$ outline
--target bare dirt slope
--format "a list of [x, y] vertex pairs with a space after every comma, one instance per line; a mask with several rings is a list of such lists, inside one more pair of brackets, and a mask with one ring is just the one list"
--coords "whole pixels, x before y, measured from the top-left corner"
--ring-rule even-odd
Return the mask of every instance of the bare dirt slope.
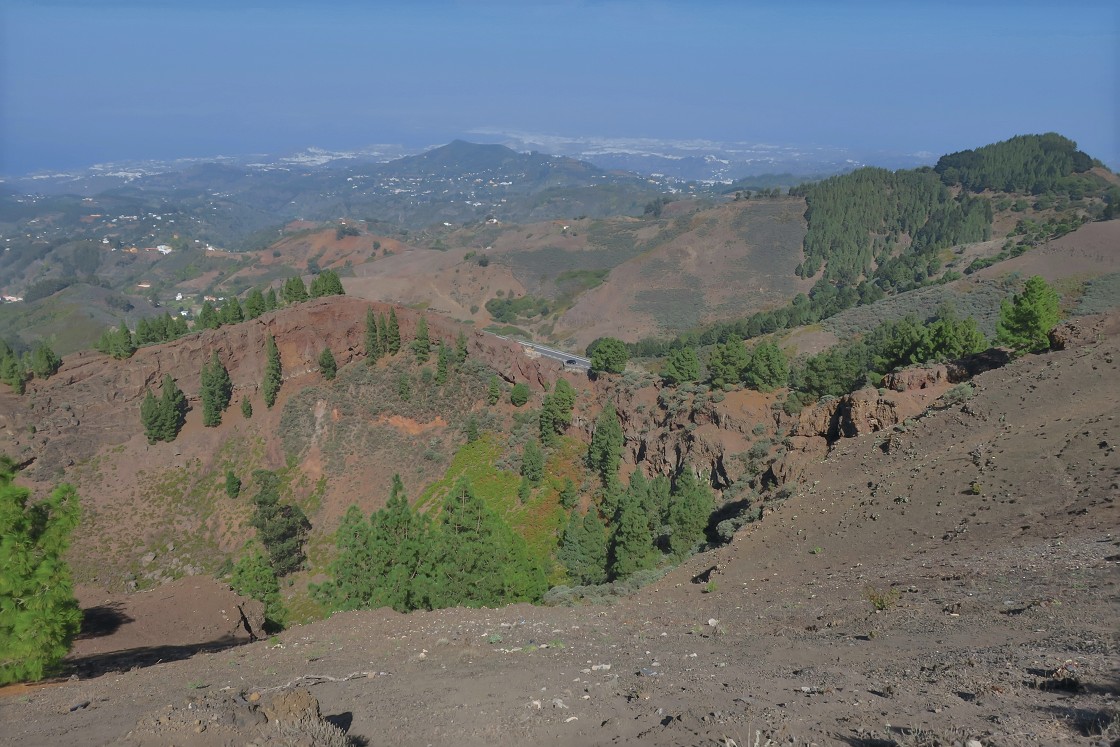
[[604, 284], [582, 295], [577, 303], [556, 321], [554, 336], [584, 345], [601, 336], [613, 336], [628, 340], [677, 333], [714, 320], [732, 318], [783, 304], [796, 293], [809, 290], [813, 282], [799, 280], [793, 272], [802, 258], [801, 247], [805, 232], [804, 201], [793, 199], [735, 202], [696, 212], [674, 215], [659, 235], [649, 240], [649, 248], [613, 270]]
[[371, 744], [753, 744], [756, 736], [850, 745], [943, 744], [974, 739], [985, 745], [1112, 743], [1120, 733], [1117, 657], [1120, 465], [1120, 317], [1081, 322], [1077, 345], [978, 376], [975, 397], [889, 430], [840, 441], [782, 506], [739, 534], [729, 547], [691, 559], [653, 587], [613, 605], [560, 608], [518, 606], [499, 610], [448, 610], [404, 616], [382, 611], [341, 614], [268, 640], [181, 661], [104, 674], [0, 697], [0, 742], [7, 744], [282, 744], [280, 727], [263, 720], [294, 723], [289, 701], [276, 705], [276, 693], [307, 688], [330, 723]]
[[[807, 291], [813, 282], [798, 280], [793, 271], [802, 258], [801, 246], [806, 229], [802, 199], [785, 198], [774, 200], [736, 201], [705, 208], [686, 200], [667, 206], [661, 218], [547, 221], [519, 226], [490, 226], [451, 230], [437, 237], [444, 251], [406, 246], [391, 256], [354, 265], [354, 277], [344, 280], [347, 292], [361, 297], [427, 307], [442, 314], [483, 325], [491, 323], [484, 304], [492, 298], [531, 294], [552, 300], [553, 316], [518, 321], [518, 325], [577, 349], [605, 334], [632, 340], [647, 336], [677, 333], [711, 320], [731, 318], [782, 304], [799, 291]], [[606, 273], [602, 284], [581, 285], [576, 273]]]

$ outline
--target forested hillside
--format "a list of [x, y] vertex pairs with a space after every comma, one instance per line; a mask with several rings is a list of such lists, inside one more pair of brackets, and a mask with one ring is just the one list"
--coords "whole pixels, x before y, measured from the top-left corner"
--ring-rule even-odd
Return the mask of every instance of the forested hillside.
[[[1041, 243], [1074, 230], [1085, 222], [1115, 218], [1120, 192], [1114, 177], [1067, 138], [1050, 133], [1015, 137], [999, 143], [942, 157], [934, 168], [893, 171], [870, 167], [790, 189], [790, 194], [805, 198], [807, 230], [804, 240], [804, 259], [795, 272], [803, 278], [817, 278], [809, 293], [796, 295], [788, 305], [697, 329], [668, 340], [644, 339], [630, 346], [634, 356], [662, 356], [675, 349], [745, 339], [822, 320], [855, 306], [872, 303], [887, 296], [959, 278], [962, 274], [945, 260], [955, 257], [949, 248], [1006, 236], [1001, 252], [958, 266], [965, 274], [1020, 254]], [[997, 217], [1007, 227], [994, 234]]]

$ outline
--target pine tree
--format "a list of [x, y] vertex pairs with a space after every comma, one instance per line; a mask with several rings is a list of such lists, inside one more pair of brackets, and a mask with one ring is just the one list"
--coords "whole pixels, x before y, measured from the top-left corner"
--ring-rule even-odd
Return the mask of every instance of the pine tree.
[[759, 344], [750, 352], [747, 364], [743, 368], [741, 375], [743, 381], [747, 386], [762, 392], [769, 392], [786, 385], [789, 377], [789, 368], [787, 359], [775, 343], [764, 342]]
[[952, 306], [946, 304], [940, 308], [934, 322], [928, 326], [922, 345], [917, 352], [918, 362], [937, 360], [954, 360], [984, 350], [987, 346], [987, 340], [977, 326], [975, 319], [971, 317], [960, 319]]
[[461, 329], [457, 335], [456, 339], [455, 356], [455, 362], [457, 367], [462, 365], [466, 361], [468, 354], [468, 346], [467, 339], [463, 331]]
[[251, 320], [260, 316], [264, 313], [266, 309], [264, 296], [259, 288], [253, 288], [247, 296], [244, 307], [245, 317]]
[[245, 419], [250, 419], [253, 414], [252, 404], [247, 396], [244, 396], [241, 401], [241, 413]]
[[309, 296], [306, 286], [302, 278], [297, 275], [288, 278], [285, 282], [282, 289], [282, 297], [286, 304], [291, 304], [298, 303], [308, 300]]
[[603, 337], [589, 345], [591, 363], [590, 370], [595, 373], [602, 372], [621, 374], [624, 370], [628, 361], [629, 353], [624, 342], [613, 337]]
[[381, 341], [383, 336], [378, 328], [377, 323], [372, 307], [367, 308], [365, 324], [365, 342], [366, 364], [372, 365], [383, 356], [383, 349], [381, 345]]
[[421, 315], [417, 324], [415, 337], [411, 346], [416, 358], [417, 364], [423, 364], [429, 360], [431, 346], [427, 321], [425, 316]]
[[640, 469], [636, 469], [631, 476], [628, 491], [636, 502], [640, 505], [647, 518], [647, 523], [651, 536], [654, 537], [661, 524], [662, 518], [661, 509], [656, 500], [652, 484]]
[[337, 373], [337, 363], [329, 347], [323, 349], [318, 358], [318, 363], [320, 371], [325, 379], [329, 381], [334, 379]]
[[226, 471], [225, 486], [225, 490], [227, 494], [231, 499], [235, 499], [239, 496], [242, 484], [240, 480], [232, 469]]
[[623, 579], [638, 571], [654, 567], [658, 562], [659, 554], [653, 544], [648, 524], [648, 519], [645, 509], [633, 494], [625, 490], [620, 496], [619, 505], [614, 518], [610, 544], [608, 563], [611, 577], [615, 579]]
[[579, 493], [575, 484], [571, 478], [566, 478], [559, 495], [561, 505], [564, 509], [569, 510], [575, 507], [579, 499]]
[[420, 588], [428, 573], [434, 539], [429, 518], [410, 507], [399, 475], [394, 475], [390, 496], [385, 508], [371, 516], [371, 539], [375, 550], [373, 572], [380, 582], [376, 585], [369, 606], [374, 607], [388, 606], [402, 612], [421, 607]]
[[338, 274], [334, 270], [327, 269], [316, 275], [311, 284], [310, 294], [312, 298], [316, 298], [334, 295], [344, 295], [344, 291]]
[[220, 319], [222, 324], [235, 324], [244, 321], [244, 312], [237, 297], [231, 297], [223, 303], [220, 313]]
[[666, 383], [673, 385], [698, 381], [700, 377], [700, 363], [695, 349], [691, 347], [683, 347], [675, 350], [670, 354], [663, 371], [662, 376]]
[[491, 376], [489, 380], [487, 402], [490, 406], [497, 404], [501, 397], [501, 389], [497, 376]]
[[136, 351], [136, 346], [132, 334], [124, 321], [122, 320], [116, 333], [112, 337], [110, 345], [109, 354], [113, 357], [119, 359], [126, 359], [131, 357]]
[[566, 569], [570, 578], [577, 583], [587, 585], [603, 584], [607, 579], [608, 536], [605, 527], [600, 519], [596, 510], [593, 508], [582, 516], [573, 510], [557, 551], [557, 559]]
[[395, 312], [395, 308], [391, 308], [389, 316], [386, 334], [386, 344], [384, 349], [391, 355], [396, 355], [400, 350], [401, 344], [401, 340], [398, 321]]
[[269, 333], [266, 342], [266, 364], [262, 386], [262, 391], [266, 407], [271, 408], [275, 402], [282, 382], [282, 375], [281, 358], [274, 337]]
[[336, 535], [338, 553], [330, 568], [332, 580], [311, 590], [317, 600], [334, 610], [343, 610], [390, 607], [402, 613], [425, 606], [423, 593], [429, 573], [434, 538], [432, 526], [427, 516], [409, 507], [399, 475], [395, 475], [390, 497], [384, 508], [376, 512], [366, 521], [356, 506], [350, 506]]
[[335, 534], [337, 553], [329, 568], [331, 579], [322, 585], [311, 585], [312, 596], [331, 611], [360, 609], [367, 606], [372, 596], [372, 588], [380, 581], [373, 572], [372, 554], [375, 550], [372, 545], [370, 524], [356, 505], [350, 505]]
[[379, 313], [377, 323], [377, 348], [380, 358], [390, 353], [387, 332], [388, 323], [384, 313]]
[[510, 391], [510, 402], [516, 407], [520, 407], [526, 404], [530, 396], [530, 392], [527, 384], [520, 382], [512, 387]]
[[697, 544], [702, 542], [714, 508], [714, 498], [708, 486], [700, 483], [687, 465], [677, 480], [668, 510], [668, 523], [671, 528], [669, 540], [670, 550], [675, 557], [681, 558], [688, 554]]
[[201, 329], [218, 329], [221, 325], [221, 319], [210, 300], [205, 300], [196, 319], [196, 328]]
[[142, 424], [149, 444], [153, 444], [162, 439], [162, 432], [161, 428], [162, 418], [159, 402], [155, 397], [150, 389], [146, 389], [144, 398], [141, 403], [140, 411]]
[[450, 348], [440, 341], [438, 348], [437, 367], [435, 377], [436, 384], [441, 386], [447, 382], [452, 359], [452, 353]]
[[444, 500], [440, 514], [440, 526], [432, 551], [433, 562], [424, 593], [425, 605], [434, 608], [457, 606], [478, 607], [537, 601], [548, 587], [542, 566], [530, 554], [523, 538], [514, 531], [478, 497], [465, 479], [461, 479]]
[[265, 607], [265, 633], [275, 633], [283, 629], [287, 615], [281, 596], [277, 577], [268, 560], [258, 547], [254, 546], [251, 552], [238, 560], [234, 567], [230, 585], [236, 593], [262, 602]]
[[544, 457], [536, 440], [530, 439], [523, 448], [520, 474], [535, 487], [539, 485], [544, 475]]
[[58, 367], [64, 363], [46, 343], [39, 343], [35, 348], [35, 352], [31, 354], [31, 373], [34, 373], [38, 379], [47, 379], [48, 376], [53, 376], [58, 371]]
[[1048, 334], [1057, 324], [1060, 318], [1058, 293], [1040, 276], [1036, 275], [1027, 281], [1022, 293], [1015, 295], [1011, 301], [1005, 300], [1001, 303], [1000, 321], [997, 326], [997, 343], [1011, 348], [1016, 354], [1041, 352], [1049, 348]]
[[604, 486], [612, 479], [616, 479], [621, 459], [621, 452], [624, 440], [620, 421], [613, 405], [608, 405], [597, 418], [588, 454], [588, 465], [599, 474]]
[[476, 417], [472, 414], [469, 418], [465, 426], [465, 436], [468, 443], [472, 443], [480, 438], [480, 433]]
[[268, 291], [264, 296], [265, 307], [265, 311], [273, 311], [277, 309], [279, 304], [275, 288], [270, 287]]
[[279, 480], [275, 473], [267, 470], [257, 470], [252, 474], [259, 489], [253, 500], [255, 511], [249, 523], [258, 531], [258, 537], [269, 556], [269, 562], [277, 577], [282, 577], [300, 569], [305, 559], [303, 544], [310, 526], [304, 513], [298, 506], [280, 503]]
[[72, 641], [79, 631], [83, 614], [74, 595], [69, 565], [64, 560], [71, 534], [80, 518], [79, 499], [73, 487], [65, 484], [57, 487], [46, 500], [29, 504], [30, 491], [12, 483], [14, 472], [10, 459], [0, 458], [0, 685], [27, 680], [38, 680], [53, 672], [69, 650]]
[[727, 387], [734, 386], [740, 383], [743, 372], [749, 363], [749, 355], [741, 339], [733, 339], [715, 346], [709, 358], [708, 367], [710, 380], [713, 387]]
[[541, 442], [547, 446], [555, 445], [558, 436], [570, 426], [575, 398], [575, 393], [570, 384], [566, 380], [561, 378], [556, 383], [555, 387], [544, 399], [539, 420], [539, 427]]
[[156, 342], [159, 338], [157, 334], [153, 331], [151, 323], [146, 318], [142, 318], [137, 324], [135, 335], [135, 341], [138, 346], [142, 346]]
[[0, 362], [0, 380], [8, 384], [18, 394], [23, 394], [25, 390], [25, 385], [27, 377], [22, 365], [20, 358], [13, 351], [9, 351]]
[[174, 440], [183, 426], [188, 408], [186, 397], [169, 374], [165, 374], [161, 386], [161, 395], [159, 403], [159, 423], [158, 428], [160, 439], [169, 442]]
[[231, 400], [233, 387], [227, 370], [218, 357], [217, 351], [213, 351], [210, 361], [203, 366], [201, 373], [201, 390], [200, 395], [203, 407], [203, 426], [208, 427], [214, 427], [221, 424], [222, 414], [227, 409]]

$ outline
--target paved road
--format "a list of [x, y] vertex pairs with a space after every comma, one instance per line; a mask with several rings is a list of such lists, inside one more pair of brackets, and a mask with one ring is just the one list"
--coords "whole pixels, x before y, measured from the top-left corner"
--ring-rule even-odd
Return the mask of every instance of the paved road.
[[589, 369], [591, 364], [590, 359], [582, 356], [536, 343], [508, 337], [501, 338], [506, 339], [519, 344], [538, 353], [542, 356], [557, 360], [569, 366], [584, 369]]

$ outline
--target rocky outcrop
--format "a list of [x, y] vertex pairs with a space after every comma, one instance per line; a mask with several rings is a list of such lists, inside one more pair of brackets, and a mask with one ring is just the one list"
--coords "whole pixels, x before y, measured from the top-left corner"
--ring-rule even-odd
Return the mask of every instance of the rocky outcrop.
[[1057, 326], [1048, 333], [1051, 350], [1062, 350], [1097, 343], [1105, 337], [1115, 335], [1120, 324], [1120, 319], [1114, 315], [1095, 315], [1072, 318]]
[[797, 479], [808, 465], [826, 456], [832, 445], [840, 439], [856, 437], [889, 429], [921, 413], [956, 382], [969, 378], [969, 366], [981, 367], [983, 363], [969, 358], [969, 362], [909, 368], [884, 377], [882, 389], [865, 388], [838, 398], [827, 398], [801, 412], [787, 439], [789, 450], [771, 465], [764, 480], [778, 486]]

